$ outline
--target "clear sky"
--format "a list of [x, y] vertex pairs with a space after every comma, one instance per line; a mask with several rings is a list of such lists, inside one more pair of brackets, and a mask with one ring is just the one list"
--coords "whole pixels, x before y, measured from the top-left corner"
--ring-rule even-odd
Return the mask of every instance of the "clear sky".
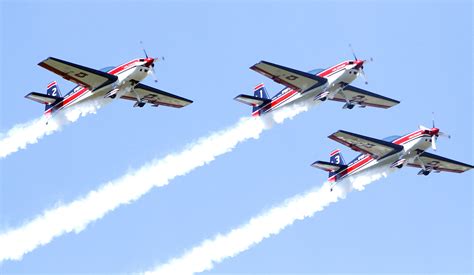
[[[370, 108], [343, 110], [341, 103], [327, 102], [263, 133], [259, 140], [248, 140], [232, 152], [162, 188], [155, 189], [134, 203], [120, 207], [79, 234], [66, 234], [26, 255], [21, 261], [7, 261], [0, 265], [0, 273], [117, 273], [143, 271], [182, 253], [219, 232], [224, 233], [289, 197], [304, 192], [325, 181], [327, 174], [308, 166], [315, 160], [327, 160], [330, 150], [341, 148], [347, 161], [356, 153], [326, 138], [330, 134], [341, 129], [379, 138], [414, 131], [420, 124], [431, 126], [432, 111], [436, 113], [436, 126], [452, 135], [451, 140], [439, 139], [437, 154], [473, 164], [473, 158], [472, 1], [113, 1], [0, 1], [1, 60], [0, 99], [0, 132], [5, 133], [15, 125], [42, 115], [43, 107], [22, 97], [32, 91], [44, 92], [49, 81], [57, 80], [64, 94], [74, 85], [35, 65], [50, 55], [94, 68], [117, 65], [143, 55], [138, 41], [143, 40], [149, 55], [165, 56], [166, 61], [157, 65], [158, 83], [149, 78], [144, 83], [194, 100], [193, 104], [183, 109], [159, 108], [132, 109], [133, 102], [117, 101], [27, 148], [0, 160], [0, 232], [20, 225], [60, 202], [67, 203], [149, 161], [179, 150], [192, 141], [229, 126], [250, 113], [249, 107], [231, 99], [238, 93], [250, 93], [256, 84], [265, 82], [269, 93], [273, 96], [282, 86], [247, 68], [262, 59], [301, 70], [327, 67], [352, 57], [348, 44], [352, 44], [359, 58], [374, 57], [374, 62], [364, 66], [370, 84], [357, 80], [353, 85], [400, 100], [401, 104], [388, 110]], [[282, 232], [245, 252], [216, 266], [210, 273], [406, 273], [473, 273], [473, 172], [458, 174], [441, 173], [424, 177], [416, 175], [417, 169], [405, 168], [371, 185], [364, 192], [355, 192], [311, 218], [296, 223]]]

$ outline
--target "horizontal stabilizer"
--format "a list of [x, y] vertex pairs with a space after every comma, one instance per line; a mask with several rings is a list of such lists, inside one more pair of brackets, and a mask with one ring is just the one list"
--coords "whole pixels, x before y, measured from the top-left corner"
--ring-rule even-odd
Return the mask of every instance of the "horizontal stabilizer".
[[248, 105], [255, 107], [262, 105], [262, 104], [270, 102], [272, 100], [253, 96], [242, 94], [240, 95], [239, 95], [234, 98], [235, 100]]
[[25, 98], [26, 98], [37, 102], [43, 104], [50, 105], [62, 99], [62, 97], [58, 97], [50, 95], [43, 94], [35, 92], [32, 92], [25, 96]]
[[347, 167], [347, 165], [344, 165], [338, 164], [322, 161], [317, 161], [310, 165], [312, 166], [312, 167], [321, 169], [328, 172], [335, 172], [339, 170], [343, 169]]

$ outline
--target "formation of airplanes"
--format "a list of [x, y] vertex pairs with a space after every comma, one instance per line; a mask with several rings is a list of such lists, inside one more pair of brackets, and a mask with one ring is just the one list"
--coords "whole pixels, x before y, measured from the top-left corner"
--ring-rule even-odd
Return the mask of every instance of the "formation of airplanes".
[[[147, 103], [154, 107], [161, 106], [180, 108], [190, 104], [194, 101], [139, 83], [149, 75], [154, 73], [154, 63], [159, 59], [148, 57], [145, 50], [145, 58], [136, 58], [117, 67], [108, 67], [98, 70], [51, 57], [42, 61], [38, 65], [78, 85], [62, 97], [56, 80], [48, 84], [46, 94], [32, 92], [24, 97], [46, 105], [44, 115], [50, 118], [53, 114], [76, 104], [100, 98], [119, 98], [134, 101], [134, 107], [142, 107]], [[399, 101], [350, 85], [359, 75], [365, 77], [364, 68], [365, 60], [358, 60], [354, 53], [354, 59], [345, 61], [325, 69], [317, 69], [305, 72], [265, 61], [261, 61], [249, 68], [285, 86], [280, 92], [270, 98], [263, 83], [254, 87], [254, 96], [241, 94], [233, 98], [252, 107], [252, 116], [262, 116], [282, 107], [307, 102], [328, 100], [343, 102], [343, 109], [351, 109], [356, 106], [363, 108], [367, 106], [387, 109], [400, 103]], [[362, 154], [346, 164], [339, 149], [330, 153], [330, 161], [315, 161], [312, 166], [329, 172], [328, 180], [333, 186], [343, 179], [353, 176], [361, 172], [382, 167], [397, 168], [408, 166], [420, 168], [418, 175], [427, 175], [433, 172], [450, 172], [461, 173], [474, 168], [474, 166], [426, 152], [430, 148], [436, 150], [436, 141], [439, 136], [449, 136], [436, 128], [433, 121], [433, 128], [420, 126], [419, 130], [403, 136], [391, 136], [382, 140], [346, 131], [339, 130], [328, 137]]]

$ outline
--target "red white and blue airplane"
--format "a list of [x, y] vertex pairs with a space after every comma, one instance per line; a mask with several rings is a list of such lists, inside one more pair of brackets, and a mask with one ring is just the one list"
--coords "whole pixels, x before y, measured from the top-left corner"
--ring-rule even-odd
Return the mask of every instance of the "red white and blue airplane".
[[40, 66], [78, 85], [62, 97], [56, 80], [48, 84], [46, 94], [32, 92], [24, 97], [46, 105], [44, 115], [48, 117], [55, 113], [78, 103], [92, 100], [100, 98], [120, 98], [135, 101], [134, 107], [142, 107], [147, 103], [154, 107], [165, 106], [179, 108], [185, 106], [193, 102], [191, 100], [139, 83], [150, 74], [154, 74], [154, 63], [159, 59], [148, 57], [145, 51], [146, 58], [139, 58], [130, 61], [117, 67], [108, 67], [98, 70], [79, 65], [66, 61], [52, 57], [47, 58], [38, 64]]
[[438, 173], [442, 171], [449, 172], [461, 173], [474, 168], [474, 166], [433, 154], [425, 152], [429, 148], [436, 150], [436, 141], [439, 136], [449, 136], [435, 127], [433, 122], [433, 128], [427, 128], [421, 125], [419, 130], [403, 136], [391, 136], [381, 140], [341, 130], [328, 137], [356, 151], [362, 153], [353, 160], [346, 164], [339, 149], [330, 153], [330, 162], [320, 161], [313, 162], [312, 166], [329, 172], [328, 181], [334, 186], [338, 181], [364, 171], [384, 167], [395, 168], [401, 168], [407, 165], [413, 167], [421, 168], [417, 175], [428, 175], [432, 172]]
[[273, 97], [269, 97], [263, 84], [257, 85], [254, 89], [254, 96], [242, 94], [233, 99], [253, 107], [252, 116], [259, 116], [284, 106], [317, 100], [324, 101], [327, 99], [335, 101], [345, 102], [343, 109], [351, 109], [355, 106], [364, 107], [369, 106], [383, 108], [389, 108], [399, 103], [399, 101], [370, 92], [350, 85], [360, 74], [366, 77], [362, 67], [367, 60], [358, 60], [354, 53], [354, 59], [342, 62], [327, 69], [317, 69], [307, 72], [300, 71], [290, 68], [268, 62], [262, 61], [249, 68], [270, 78], [276, 82], [287, 86]]

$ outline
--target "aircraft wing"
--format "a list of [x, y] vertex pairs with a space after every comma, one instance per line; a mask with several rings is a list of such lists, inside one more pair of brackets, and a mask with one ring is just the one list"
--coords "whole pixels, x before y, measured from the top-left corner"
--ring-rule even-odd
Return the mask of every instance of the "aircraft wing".
[[422, 152], [418, 157], [411, 161], [406, 164], [409, 166], [423, 168], [421, 161], [425, 167], [429, 167], [434, 170], [450, 172], [461, 173], [473, 168], [474, 166], [457, 161], [433, 154], [425, 152]]
[[52, 104], [57, 101], [62, 99], [61, 97], [57, 97], [45, 94], [43, 94], [35, 92], [32, 92], [27, 95], [24, 97], [34, 101], [35, 101], [39, 103], [48, 105]]
[[329, 138], [347, 146], [356, 151], [364, 153], [369, 154], [375, 159], [381, 159], [388, 156], [396, 153], [402, 150], [403, 146], [389, 142], [365, 136], [341, 130], [329, 136]]
[[240, 102], [254, 107], [259, 106], [264, 103], [270, 102], [271, 100], [247, 95], [243, 94], [237, 96], [233, 99]]
[[[192, 103], [193, 101], [155, 88], [140, 83], [135, 86], [134, 90], [143, 101], [149, 103], [156, 107], [160, 105], [171, 107], [179, 108], [183, 107]], [[130, 100], [137, 101], [136, 95], [131, 91], [124, 94], [121, 98]]]
[[361, 89], [350, 85], [346, 85], [344, 89], [336, 94], [331, 100], [345, 102], [349, 101], [351, 103], [355, 103], [364, 106], [368, 106], [382, 108], [389, 108], [400, 103], [401, 102], [384, 96]]
[[276, 82], [284, 85], [298, 91], [303, 92], [311, 88], [316, 88], [323, 85], [327, 83], [327, 79], [301, 71], [268, 62], [264, 61], [261, 61], [249, 68], [260, 73], [268, 77]]
[[347, 167], [347, 165], [343, 165], [332, 163], [327, 162], [323, 161], [317, 161], [310, 165], [313, 166], [311, 167], [318, 168], [324, 170], [328, 172], [334, 172], [340, 170], [338, 169], [343, 169]]
[[102, 87], [112, 83], [117, 80], [117, 76], [104, 72], [94, 69], [79, 65], [52, 57], [50, 57], [37, 64], [40, 66], [52, 72], [57, 74], [65, 79], [75, 83], [86, 87], [91, 90], [95, 90]]

